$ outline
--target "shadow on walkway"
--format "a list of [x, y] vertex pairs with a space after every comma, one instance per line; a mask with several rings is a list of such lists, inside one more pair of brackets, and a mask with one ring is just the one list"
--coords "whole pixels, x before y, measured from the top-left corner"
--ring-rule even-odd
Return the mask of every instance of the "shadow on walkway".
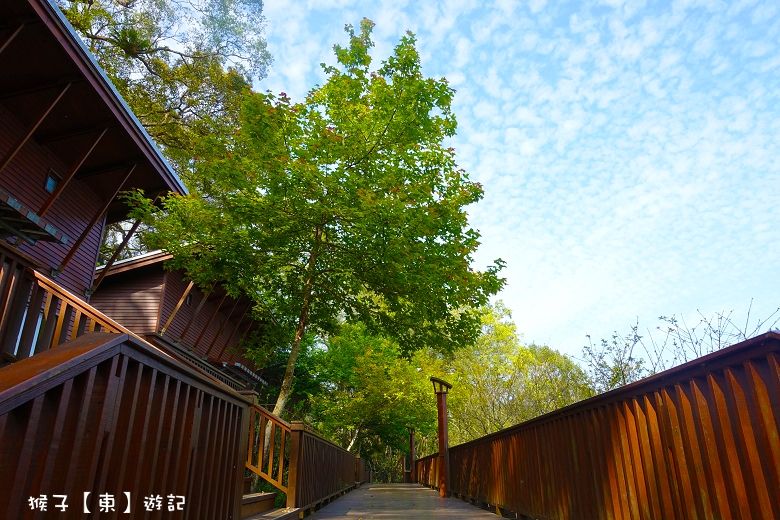
[[308, 518], [313, 520], [343, 518], [368, 520], [373, 519], [392, 520], [443, 519], [473, 519], [496, 520], [498, 516], [454, 498], [439, 498], [438, 492], [418, 484], [375, 484], [362, 486], [324, 507]]

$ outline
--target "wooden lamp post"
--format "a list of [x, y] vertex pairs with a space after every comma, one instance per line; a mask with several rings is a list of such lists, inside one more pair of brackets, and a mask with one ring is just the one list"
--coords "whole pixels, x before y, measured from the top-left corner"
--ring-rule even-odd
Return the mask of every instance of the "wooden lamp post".
[[449, 476], [448, 429], [447, 403], [446, 399], [448, 391], [452, 388], [451, 384], [434, 376], [429, 379], [433, 383], [434, 391], [437, 397], [438, 421], [439, 461], [439, 484], [440, 498], [448, 496]]
[[415, 483], [416, 479], [415, 456], [415, 429], [411, 426], [406, 426], [409, 433], [410, 451], [410, 473], [408, 483]]

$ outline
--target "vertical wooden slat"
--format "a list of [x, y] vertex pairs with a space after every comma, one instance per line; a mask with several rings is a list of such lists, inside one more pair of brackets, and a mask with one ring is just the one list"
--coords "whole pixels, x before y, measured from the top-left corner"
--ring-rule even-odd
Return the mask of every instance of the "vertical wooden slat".
[[[29, 494], [27, 491], [31, 471], [35, 469], [36, 465], [33, 460], [33, 448], [35, 444], [37, 429], [36, 427], [39, 423], [44, 400], [44, 395], [40, 395], [34, 399], [29, 416], [26, 422], [26, 431], [19, 458], [18, 466], [16, 469], [16, 475], [10, 495], [12, 497], [23, 497]], [[26, 503], [16, 500], [11, 500], [9, 506], [7, 518], [20, 518], [25, 507]]]
[[18, 264], [16, 260], [14, 260], [8, 263], [3, 258], [2, 269], [2, 278], [0, 281], [0, 323], [4, 325], [6, 319], [5, 315], [8, 301], [12, 290], [17, 280], [18, 274]]
[[14, 353], [21, 332], [22, 324], [26, 311], [32, 285], [32, 280], [25, 276], [24, 269], [19, 268], [13, 290], [9, 298], [9, 302], [11, 306], [8, 310], [0, 328], [0, 339], [2, 342], [2, 350], [9, 353]]
[[83, 442], [85, 431], [87, 427], [87, 420], [90, 409], [90, 401], [89, 396], [91, 396], [95, 378], [97, 371], [97, 367], [92, 367], [89, 371], [87, 380], [81, 395], [82, 400], [76, 424], [76, 431], [73, 443], [73, 450], [71, 454], [71, 461], [65, 479], [64, 490], [66, 495], [76, 495], [77, 475], [77, 464], [72, 463], [80, 461], [81, 451], [84, 446]]
[[202, 507], [204, 491], [204, 479], [207, 467], [206, 450], [211, 440], [212, 425], [214, 424], [213, 415], [214, 417], [215, 400], [213, 395], [207, 396], [208, 404], [207, 413], [205, 417], [205, 435], [201, 436], [199, 440], [198, 449], [201, 453], [199, 469], [199, 475], [194, 476], [197, 481], [193, 490], [197, 498], [195, 504], [195, 508], [199, 513], [199, 517], [206, 517], [202, 515], [203, 511]]
[[61, 300], [51, 293], [48, 293], [44, 309], [44, 321], [36, 344], [35, 353], [39, 353], [51, 348], [54, 336], [55, 329], [57, 321], [56, 316], [57, 310], [60, 305]]
[[[225, 403], [219, 399], [217, 405], [217, 409], [214, 434], [209, 447], [209, 465], [210, 471], [218, 471], [218, 467], [215, 463], [219, 456], [218, 448], [221, 443], [222, 435], [224, 431], [225, 413]], [[205, 495], [206, 500], [202, 509], [204, 513], [213, 518], [214, 514], [213, 507], [215, 500], [214, 492], [217, 490], [212, 487], [207, 487]]]
[[33, 354], [32, 349], [32, 344], [39, 322], [41, 309], [46, 292], [40, 288], [36, 281], [33, 285], [28, 310], [24, 322], [17, 355], [18, 359], [23, 359]]
[[760, 454], [758, 450], [744, 390], [731, 369], [725, 369], [725, 375], [729, 393], [737, 413], [737, 430], [740, 442], [740, 446], [745, 462], [749, 480], [748, 495], [753, 498], [752, 502], [754, 514], [757, 518], [771, 519], [774, 515], [772, 513], [773, 508], [760, 460]]
[[[129, 424], [121, 422], [124, 418], [121, 413], [127, 410], [128, 396], [132, 394], [126, 386], [128, 368], [130, 359], [126, 356], [122, 356], [117, 360], [118, 368], [113, 371], [111, 376], [116, 387], [113, 405], [114, 408], [110, 423], [107, 427], [109, 432], [106, 442], [106, 453], [113, 458], [114, 451], [114, 444], [118, 432], [121, 437], [129, 428]], [[103, 464], [98, 479], [98, 489], [107, 489], [107, 481], [110, 472], [117, 468], [111, 468], [111, 464]], [[123, 424], [123, 432], [118, 431], [119, 424]]]
[[[162, 470], [158, 479], [155, 479], [155, 483], [161, 488], [169, 489], [168, 477], [169, 471], [174, 449], [175, 432], [183, 427], [183, 423], [186, 417], [186, 410], [189, 393], [183, 398], [183, 403], [180, 398], [181, 394], [182, 384], [180, 380], [176, 380], [176, 384], [172, 404], [172, 410], [170, 414], [170, 419], [171, 423], [168, 427], [168, 434], [165, 446], [164, 459], [162, 466]], [[161, 513], [154, 517], [160, 518]], [[181, 417], [178, 416], [181, 412]]]
[[67, 333], [74, 309], [70, 303], [63, 301], [62, 304], [54, 332], [53, 340], [50, 348], [53, 348], [66, 341]]
[[714, 496], [712, 502], [718, 518], [730, 520], [732, 517], [728, 503], [728, 496], [716, 440], [716, 435], [707, 400], [699, 384], [695, 380], [690, 383], [693, 400], [694, 409], [700, 423], [703, 448], [708, 464], [707, 476], [711, 483]]

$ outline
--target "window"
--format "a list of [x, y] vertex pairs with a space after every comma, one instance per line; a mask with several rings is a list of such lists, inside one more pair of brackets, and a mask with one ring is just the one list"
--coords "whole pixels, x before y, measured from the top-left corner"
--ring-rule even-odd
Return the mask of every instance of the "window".
[[49, 168], [46, 179], [44, 188], [50, 193], [52, 193], [62, 178], [54, 172], [51, 168]]

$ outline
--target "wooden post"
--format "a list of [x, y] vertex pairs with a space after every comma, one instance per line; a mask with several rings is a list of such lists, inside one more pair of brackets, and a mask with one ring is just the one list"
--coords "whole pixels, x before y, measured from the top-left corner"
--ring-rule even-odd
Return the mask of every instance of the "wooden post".
[[415, 444], [415, 432], [414, 428], [409, 428], [410, 444], [410, 483], [416, 483], [416, 467]]
[[52, 271], [52, 277], [58, 276], [68, 264], [98, 221], [108, 209], [110, 205], [119, 193], [123, 186], [135, 169], [137, 165], [133, 165], [129, 170], [117, 187], [113, 195], [109, 197], [104, 206], [93, 218], [84, 230], [79, 238], [71, 247], [69, 251], [58, 267]]
[[174, 318], [186, 300], [187, 297], [194, 286], [194, 282], [190, 281], [188, 285], [170, 316], [164, 325], [159, 331], [160, 335], [164, 335], [166, 331], [172, 322]]
[[33, 134], [70, 87], [72, 83], [67, 83], [59, 92], [56, 97], [34, 123], [29, 127], [24, 135], [20, 137], [17, 141], [6, 153], [2, 160], [0, 160], [0, 171], [2, 171], [11, 161]]
[[305, 427], [303, 422], [299, 421], [291, 421], [291, 433], [290, 454], [288, 476], [288, 486], [286, 508], [295, 508], [299, 506], [298, 502], [301, 480], [303, 476], [303, 451], [304, 447], [303, 436], [305, 432]]
[[452, 388], [452, 385], [438, 378], [432, 377], [430, 379], [433, 384], [437, 399], [438, 420], [439, 462], [439, 491], [441, 499], [447, 497], [449, 493], [449, 463], [448, 440], [448, 427], [447, 404], [446, 399], [448, 390]]
[[89, 298], [97, 289], [107, 274], [109, 270], [113, 265], [136, 231], [142, 220], [137, 219], [110, 258], [97, 279], [87, 291], [86, 294]]

